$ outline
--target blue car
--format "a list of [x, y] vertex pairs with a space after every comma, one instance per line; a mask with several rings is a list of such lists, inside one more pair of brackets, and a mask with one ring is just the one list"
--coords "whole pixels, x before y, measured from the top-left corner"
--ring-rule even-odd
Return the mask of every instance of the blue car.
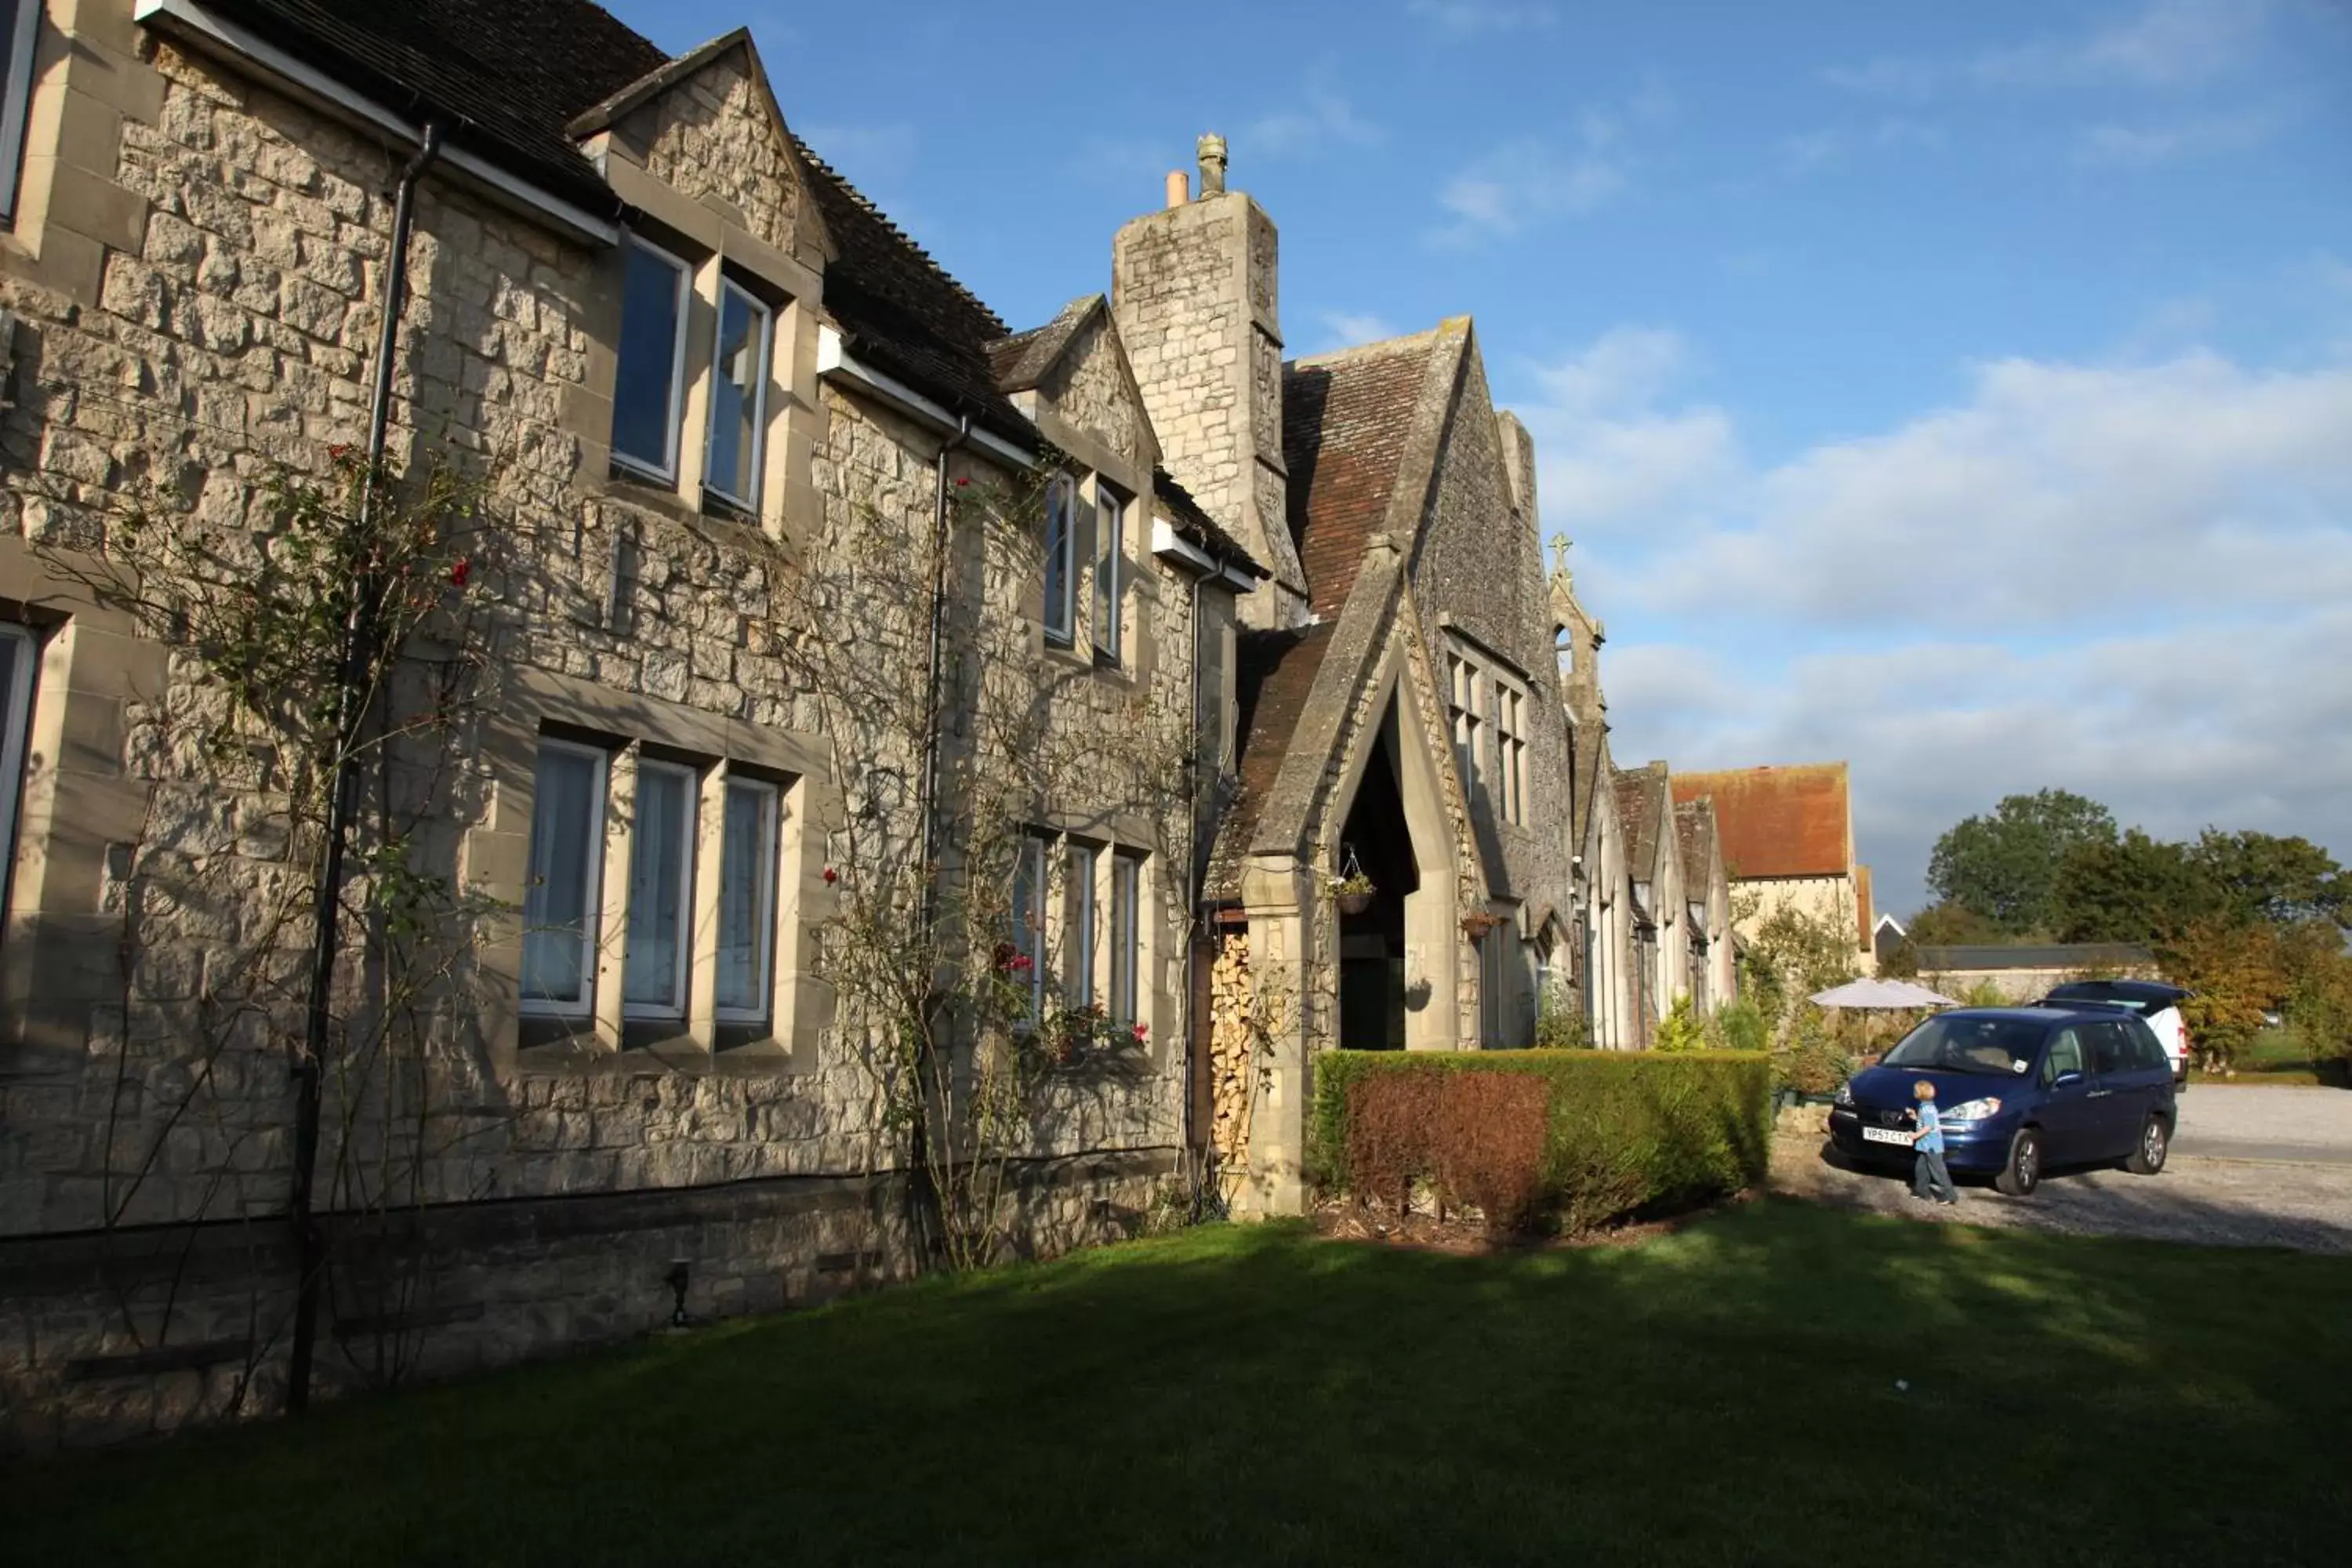
[[1951, 1171], [1990, 1176], [1999, 1191], [2013, 1196], [2032, 1193], [2048, 1168], [2122, 1161], [2134, 1173], [2153, 1174], [2162, 1169], [2177, 1119], [2176, 1089], [2169, 1061], [2154, 1034], [2141, 1018], [2108, 1007], [1956, 1008], [1930, 1016], [1872, 1068], [1856, 1074], [1838, 1093], [1829, 1119], [1833, 1145], [1849, 1159], [1909, 1168], [1916, 1086], [1922, 1079], [1933, 1081]]

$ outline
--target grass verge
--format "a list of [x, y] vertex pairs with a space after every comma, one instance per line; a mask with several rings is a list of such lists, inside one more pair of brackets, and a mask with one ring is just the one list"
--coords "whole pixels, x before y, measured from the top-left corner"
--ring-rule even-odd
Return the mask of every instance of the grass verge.
[[2340, 1435], [2352, 1427], [2352, 1259], [1916, 1225], [1766, 1199], [1639, 1245], [1465, 1258], [1316, 1240], [1296, 1226], [1213, 1227], [1081, 1256], [328, 1409], [304, 1420], [0, 1475], [0, 1533], [12, 1561], [184, 1563], [1110, 1563], [1818, 1562], [1830, 1551], [1895, 1555], [1927, 1518], [1948, 1553], [1979, 1563], [2333, 1561], [2352, 1524]]

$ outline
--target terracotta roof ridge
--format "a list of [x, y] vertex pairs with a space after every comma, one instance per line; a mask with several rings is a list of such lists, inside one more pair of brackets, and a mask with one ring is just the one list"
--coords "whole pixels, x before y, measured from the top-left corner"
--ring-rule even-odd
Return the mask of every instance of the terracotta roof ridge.
[[815, 153], [796, 132], [789, 133], [795, 148], [816, 171], [831, 181], [854, 204], [935, 272], [956, 294], [992, 324], [1000, 337], [1010, 333], [1003, 319], [838, 170]]

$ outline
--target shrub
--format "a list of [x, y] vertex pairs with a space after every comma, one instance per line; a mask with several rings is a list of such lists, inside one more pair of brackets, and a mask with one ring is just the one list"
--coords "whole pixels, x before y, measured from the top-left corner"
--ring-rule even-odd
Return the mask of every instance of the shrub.
[[1714, 1048], [1747, 1052], [1765, 1052], [1771, 1045], [1772, 1023], [1752, 999], [1741, 995], [1718, 1009], [1708, 1018], [1709, 1045]]
[[1687, 994], [1677, 994], [1664, 1017], [1660, 1020], [1651, 1047], [1654, 1050], [1670, 1053], [1682, 1053], [1707, 1048], [1706, 1027], [1694, 1015], [1691, 1000]]
[[1535, 1043], [1539, 1048], [1564, 1049], [1584, 1049], [1592, 1047], [1591, 1023], [1575, 996], [1556, 984], [1546, 988], [1539, 996]]
[[1345, 1169], [1350, 1190], [1404, 1212], [1416, 1181], [1428, 1180], [1435, 1189], [1441, 1213], [1468, 1205], [1479, 1209], [1489, 1229], [1500, 1233], [1524, 1228], [1536, 1215], [1541, 1195], [1547, 1109], [1546, 1089], [1539, 1079], [1505, 1072], [1373, 1075], [1353, 1086], [1346, 1130]]
[[[1572, 1233], [1643, 1209], [1705, 1200], [1759, 1181], [1769, 1154], [1769, 1060], [1761, 1054], [1698, 1050], [1673, 1054], [1525, 1050], [1457, 1053], [1329, 1052], [1317, 1057], [1308, 1152], [1310, 1176], [1323, 1190], [1400, 1205], [1415, 1180], [1429, 1180], [1444, 1202], [1477, 1204], [1493, 1225], [1526, 1226], [1548, 1220]], [[1540, 1153], [1529, 1182], [1526, 1163], [1540, 1108]], [[1497, 1080], [1532, 1079], [1538, 1093]]]

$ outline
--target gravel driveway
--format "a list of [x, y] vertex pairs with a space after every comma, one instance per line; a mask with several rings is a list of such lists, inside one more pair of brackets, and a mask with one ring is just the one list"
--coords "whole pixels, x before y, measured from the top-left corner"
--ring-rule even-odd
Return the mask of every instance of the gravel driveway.
[[2181, 1096], [2179, 1121], [2166, 1170], [2155, 1178], [2137, 1177], [2113, 1168], [2049, 1175], [2030, 1199], [2003, 1198], [1988, 1184], [1964, 1184], [1960, 1206], [1949, 1210], [1911, 1201], [1906, 1174], [1845, 1167], [1828, 1152], [1824, 1110], [1809, 1106], [1783, 1114], [1774, 1142], [1772, 1184], [1779, 1191], [1837, 1205], [1897, 1214], [1930, 1222], [2023, 1226], [2062, 1233], [2100, 1234], [2221, 1245], [2277, 1246], [2352, 1254], [2352, 1092], [2330, 1089], [2198, 1085]]

